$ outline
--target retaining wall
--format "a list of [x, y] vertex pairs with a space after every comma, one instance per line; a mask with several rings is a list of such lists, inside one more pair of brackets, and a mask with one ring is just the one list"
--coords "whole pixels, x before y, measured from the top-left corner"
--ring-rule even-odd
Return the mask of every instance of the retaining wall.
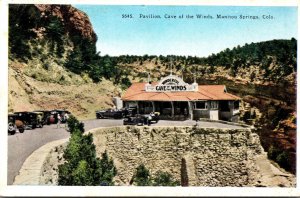
[[255, 167], [253, 157], [262, 152], [258, 136], [249, 129], [221, 129], [186, 127], [115, 127], [111, 128], [104, 128], [93, 131], [96, 148], [99, 157], [106, 150], [113, 159], [118, 171], [115, 181], [117, 185], [129, 185], [137, 166], [143, 163], [150, 171], [152, 176], [158, 171], [165, 171], [171, 173], [177, 180], [181, 181], [181, 174], [186, 174], [187, 180], [182, 182], [191, 186], [245, 186], [250, 183], [253, 178], [251, 173], [255, 171]]

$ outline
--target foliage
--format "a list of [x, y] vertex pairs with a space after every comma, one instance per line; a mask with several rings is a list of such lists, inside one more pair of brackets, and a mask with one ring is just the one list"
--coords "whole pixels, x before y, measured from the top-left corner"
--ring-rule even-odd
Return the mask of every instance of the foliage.
[[102, 155], [102, 157], [100, 161], [100, 167], [101, 171], [100, 173], [101, 181], [101, 185], [107, 185], [111, 186], [114, 185], [113, 181], [113, 177], [117, 174], [117, 170], [113, 163], [113, 160], [109, 158], [109, 157], [106, 150]]
[[[59, 176], [58, 181], [59, 185], [99, 185], [100, 179], [97, 175], [99, 176], [99, 159], [96, 158], [96, 154], [95, 147], [92, 143], [92, 136], [91, 134], [84, 136], [81, 133], [77, 128], [72, 134], [70, 141], [66, 148], [64, 152], [64, 158], [66, 162], [58, 167], [59, 169]], [[81, 170], [82, 174], [79, 174]]]
[[113, 163], [113, 160], [109, 158], [106, 150], [101, 159], [96, 156], [96, 151], [95, 146], [93, 143], [93, 135], [91, 134], [83, 135], [81, 130], [77, 128], [78, 120], [70, 117], [69, 119], [74, 120], [70, 123], [76, 123], [72, 128], [70, 141], [65, 150], [63, 156], [66, 162], [58, 167], [58, 185], [78, 185], [83, 186], [90, 185], [114, 185], [113, 178], [116, 175], [117, 171]]
[[133, 176], [133, 180], [136, 185], [139, 186], [150, 186], [151, 184], [150, 172], [149, 171], [143, 164], [142, 164], [137, 167], [135, 175]]
[[67, 121], [67, 124], [69, 132], [72, 133], [77, 129], [82, 133], [84, 133], [84, 123], [80, 122], [79, 121], [75, 116], [71, 115], [70, 115]]
[[287, 170], [290, 170], [291, 167], [289, 159], [289, 155], [287, 151], [284, 151], [278, 148], [273, 145], [272, 144], [269, 148], [268, 153], [268, 158], [276, 162], [283, 168]]
[[280, 153], [276, 158], [276, 162], [282, 167], [288, 170], [289, 170], [290, 166], [288, 152], [286, 151], [284, 151]]
[[179, 186], [180, 184], [180, 182], [178, 181], [174, 181], [171, 174], [166, 172], [158, 171], [156, 174], [156, 178], [155, 176], [153, 185], [156, 186]]
[[280, 150], [272, 145], [269, 147], [268, 153], [267, 154], [269, 159], [271, 159], [275, 161], [277, 156], [279, 155], [280, 151]]
[[173, 180], [172, 176], [170, 173], [159, 171], [156, 173], [154, 178], [152, 178], [149, 171], [144, 165], [143, 163], [136, 168], [136, 171], [133, 177], [133, 183], [138, 186], [179, 186], [181, 182]]
[[26, 59], [31, 58], [31, 56], [29, 50], [29, 45], [28, 43], [31, 38], [34, 38], [35, 35], [31, 28], [35, 28], [41, 19], [37, 10], [35, 7], [27, 5], [9, 5], [9, 46], [11, 55], [13, 55], [20, 59], [25, 61]]
[[280, 107], [278, 107], [277, 109], [276, 107], [275, 114], [272, 119], [271, 121], [271, 125], [274, 129], [277, 126], [280, 120], [283, 120], [288, 117], [289, 113], [289, 112], [284, 109]]

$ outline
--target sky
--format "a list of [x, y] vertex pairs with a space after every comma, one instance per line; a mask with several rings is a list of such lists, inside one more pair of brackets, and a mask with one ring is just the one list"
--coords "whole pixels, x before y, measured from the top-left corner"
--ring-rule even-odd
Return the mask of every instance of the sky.
[[[238, 45], [242, 46], [246, 43], [257, 42], [278, 39], [290, 39], [293, 37], [297, 39], [297, 7], [281, 7], [269, 6], [265, 7], [247, 6], [159, 6], [149, 5], [145, 6], [131, 5], [73, 5], [87, 14], [98, 37], [97, 48], [101, 55], [107, 54], [112, 56], [125, 55], [142, 55], [146, 54], [151, 55], [176, 55], [206, 57], [213, 53], [217, 53], [227, 48], [231, 49]], [[140, 15], [158, 15], [162, 18], [144, 18]], [[204, 16], [210, 15], [212, 18], [207, 19], [201, 18], [196, 18], [196, 14]], [[217, 18], [217, 15], [230, 16], [231, 18], [223, 19]], [[122, 15], [131, 15], [133, 18], [122, 18]], [[169, 15], [176, 16], [176, 18], [165, 18], [165, 15]], [[246, 16], [246, 19], [240, 19], [240, 15]], [[186, 15], [194, 16], [194, 18], [186, 18]], [[259, 19], [252, 19], [248, 16], [254, 16]], [[183, 19], [178, 17], [183, 15]]]

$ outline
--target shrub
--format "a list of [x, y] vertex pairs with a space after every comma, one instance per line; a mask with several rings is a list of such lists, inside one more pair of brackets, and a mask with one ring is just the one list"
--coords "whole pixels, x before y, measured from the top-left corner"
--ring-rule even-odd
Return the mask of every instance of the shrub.
[[180, 184], [180, 182], [173, 179], [171, 174], [166, 172], [159, 171], [156, 173], [154, 178], [152, 178], [148, 169], [142, 164], [138, 166], [132, 180], [134, 185], [141, 186], [179, 186]]
[[276, 158], [276, 162], [282, 167], [287, 170], [290, 168], [289, 161], [288, 153], [285, 151], [281, 152]]
[[180, 184], [180, 182], [178, 181], [173, 180], [173, 179], [171, 174], [167, 172], [158, 171], [156, 174], [156, 178], [155, 176], [153, 185], [156, 186], [179, 186]]
[[93, 135], [91, 134], [83, 135], [84, 129], [83, 123], [80, 123], [74, 116], [70, 116], [68, 120], [69, 129], [72, 135], [71, 136], [69, 143], [64, 151], [64, 155], [63, 156], [66, 161], [64, 164], [58, 166], [58, 185], [78, 185], [82, 186], [91, 185], [114, 185], [113, 178], [117, 173], [116, 168], [113, 163], [113, 160], [109, 158], [107, 152], [105, 151], [100, 160], [96, 155], [96, 151], [95, 146], [93, 143]]
[[271, 145], [268, 150], [267, 157], [268, 155], [268, 158], [273, 160], [276, 161], [276, 158], [280, 152], [280, 150], [272, 145]]
[[116, 176], [117, 172], [117, 170], [113, 163], [113, 160], [109, 158], [109, 157], [106, 151], [102, 154], [102, 157], [100, 161], [100, 168], [101, 170], [100, 175], [101, 181], [100, 185], [107, 185], [111, 186], [114, 185], [113, 180], [114, 176]]
[[137, 167], [136, 172], [133, 177], [133, 182], [138, 186], [150, 186], [151, 184], [151, 180], [149, 170], [142, 164]]
[[74, 129], [78, 129], [81, 133], [84, 133], [85, 129], [84, 131], [84, 123], [77, 121], [79, 120], [75, 117], [76, 116], [70, 115], [67, 121], [68, 129], [70, 133], [72, 133], [76, 130]]
[[121, 81], [122, 89], [126, 89], [131, 86], [132, 83], [130, 81], [128, 77], [124, 77], [124, 79], [123, 77]]

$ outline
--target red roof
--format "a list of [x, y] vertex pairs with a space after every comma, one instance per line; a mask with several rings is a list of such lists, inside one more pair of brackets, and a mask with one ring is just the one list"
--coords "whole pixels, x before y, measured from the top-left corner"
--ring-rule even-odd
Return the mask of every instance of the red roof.
[[183, 101], [206, 100], [240, 100], [240, 98], [234, 95], [228, 93], [227, 94], [225, 85], [199, 85], [198, 87], [198, 91], [174, 92], [146, 92], [145, 89], [145, 82], [141, 83], [133, 83], [128, 89], [124, 95], [123, 94], [122, 100], [127, 101]]

